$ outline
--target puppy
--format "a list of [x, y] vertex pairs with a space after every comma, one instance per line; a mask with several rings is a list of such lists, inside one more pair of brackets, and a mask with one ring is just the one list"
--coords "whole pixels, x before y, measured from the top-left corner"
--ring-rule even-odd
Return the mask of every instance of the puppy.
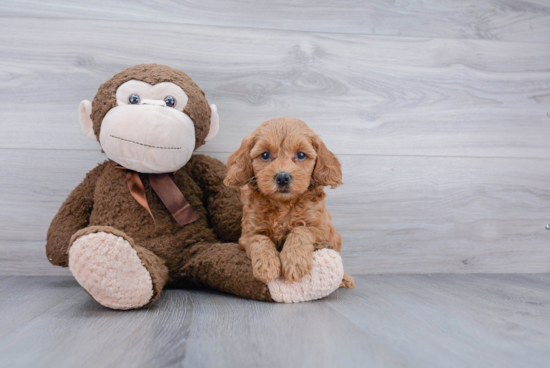
[[[324, 186], [330, 185], [332, 189], [342, 184], [341, 166], [335, 155], [329, 151], [319, 137], [301, 120], [286, 117], [270, 120], [264, 123], [242, 141], [241, 147], [228, 158], [228, 173], [224, 181], [225, 186], [240, 188], [243, 204], [242, 236], [239, 240], [240, 247], [245, 250], [252, 263], [254, 277], [266, 283], [282, 275], [291, 282], [299, 280], [310, 272], [313, 264], [313, 250], [328, 247], [340, 252], [341, 238], [331, 222], [331, 216], [325, 206], [325, 197]], [[340, 287], [354, 287], [353, 278], [346, 273]]]

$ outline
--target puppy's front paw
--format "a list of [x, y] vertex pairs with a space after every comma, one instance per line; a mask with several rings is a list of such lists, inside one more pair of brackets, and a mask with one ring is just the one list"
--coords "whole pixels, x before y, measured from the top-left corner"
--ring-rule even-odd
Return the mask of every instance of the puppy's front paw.
[[313, 253], [310, 249], [306, 249], [298, 247], [288, 247], [283, 249], [280, 255], [282, 266], [282, 271], [284, 276], [288, 281], [293, 282], [300, 280], [311, 271], [313, 264]]
[[251, 253], [251, 258], [253, 273], [254, 277], [260, 281], [267, 283], [279, 277], [281, 273], [281, 261], [278, 252], [275, 250], [270, 250], [262, 249], [262, 250]]

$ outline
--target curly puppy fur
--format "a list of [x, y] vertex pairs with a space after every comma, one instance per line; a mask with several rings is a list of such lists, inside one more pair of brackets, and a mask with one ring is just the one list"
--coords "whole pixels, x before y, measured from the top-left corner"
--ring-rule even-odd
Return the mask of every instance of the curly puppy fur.
[[[314, 249], [328, 246], [340, 252], [341, 238], [331, 221], [331, 216], [325, 205], [324, 185], [334, 188], [342, 184], [341, 166], [335, 155], [329, 151], [320, 138], [301, 120], [286, 117], [270, 120], [264, 123], [244, 139], [239, 149], [228, 158], [228, 173], [224, 181], [225, 185], [235, 188], [241, 188], [241, 197], [244, 205], [241, 237], [239, 241], [240, 247], [245, 250], [252, 263], [254, 276], [260, 281], [268, 282], [282, 275], [291, 282], [299, 280], [308, 274], [312, 267]], [[353, 278], [346, 274], [340, 287], [354, 287]], [[277, 183], [277, 176], [280, 172], [288, 174], [289, 183], [285, 184]]]

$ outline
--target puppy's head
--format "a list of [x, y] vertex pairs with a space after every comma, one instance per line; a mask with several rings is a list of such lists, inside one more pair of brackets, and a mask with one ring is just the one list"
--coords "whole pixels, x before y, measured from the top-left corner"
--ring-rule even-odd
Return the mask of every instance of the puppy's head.
[[276, 118], [264, 123], [244, 139], [239, 149], [228, 158], [228, 173], [224, 181], [225, 185], [236, 188], [249, 184], [256, 186], [259, 191], [266, 196], [274, 199], [283, 201], [290, 200], [317, 186], [325, 186], [330, 185], [333, 189], [342, 183], [341, 165], [335, 155], [329, 151], [321, 140], [303, 121], [292, 118]]

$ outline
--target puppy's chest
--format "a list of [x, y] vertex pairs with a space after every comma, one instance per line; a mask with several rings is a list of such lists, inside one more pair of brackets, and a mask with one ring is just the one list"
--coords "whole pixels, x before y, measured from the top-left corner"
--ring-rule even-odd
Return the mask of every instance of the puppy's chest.
[[268, 225], [271, 231], [272, 235], [271, 234], [272, 239], [278, 246], [282, 246], [288, 235], [295, 227], [302, 226], [307, 226], [306, 218], [302, 212], [297, 210], [294, 208], [286, 208], [284, 209], [280, 209], [276, 211], [268, 212], [266, 218], [266, 225]]

